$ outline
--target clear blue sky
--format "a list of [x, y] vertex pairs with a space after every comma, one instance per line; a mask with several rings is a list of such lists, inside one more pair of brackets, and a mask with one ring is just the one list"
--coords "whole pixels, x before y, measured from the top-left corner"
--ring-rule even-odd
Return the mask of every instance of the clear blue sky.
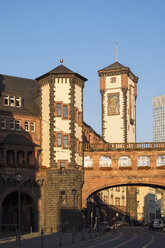
[[137, 108], [137, 142], [153, 141], [152, 126], [152, 98], [165, 93], [165, 78], [164, 76], [165, 68], [165, 1], [163, 0], [62, 0], [7, 0], [1, 1], [0, 8], [0, 73], [10, 75], [24, 77], [33, 79], [45, 73], [59, 65], [59, 60], [63, 58], [65, 66], [89, 79], [88, 80], [84, 90], [84, 120], [90, 125], [99, 133], [101, 133], [101, 101], [99, 89], [99, 79], [97, 71], [115, 62], [115, 41], [118, 41], [118, 62], [130, 67], [132, 72], [139, 77], [138, 87]]

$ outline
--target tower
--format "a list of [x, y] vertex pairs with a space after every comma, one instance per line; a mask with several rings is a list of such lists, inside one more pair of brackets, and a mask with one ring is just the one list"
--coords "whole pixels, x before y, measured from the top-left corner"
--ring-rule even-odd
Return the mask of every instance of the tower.
[[42, 164], [47, 168], [46, 173], [46, 182], [44, 183], [43, 198], [43, 206], [44, 217], [42, 221], [42, 225], [48, 232], [52, 229], [56, 231], [60, 227], [67, 228], [72, 226], [76, 221], [79, 225], [81, 206], [81, 190], [83, 183], [83, 112], [83, 91], [84, 83], [87, 79], [76, 73], [70, 70], [63, 65], [63, 60], [61, 60], [61, 64], [56, 68], [36, 79], [40, 85], [41, 97], [41, 117], [42, 129], [41, 133], [42, 141]]
[[165, 95], [160, 95], [162, 96], [154, 97], [152, 101], [153, 105], [153, 141], [156, 142], [165, 142]]
[[105, 141], [112, 143], [130, 143], [136, 141], [136, 106], [137, 88], [137, 84], [138, 78], [131, 72], [129, 67], [126, 67], [119, 63], [116, 62], [111, 65], [100, 70], [98, 72], [100, 79], [100, 87], [102, 110], [102, 135]]

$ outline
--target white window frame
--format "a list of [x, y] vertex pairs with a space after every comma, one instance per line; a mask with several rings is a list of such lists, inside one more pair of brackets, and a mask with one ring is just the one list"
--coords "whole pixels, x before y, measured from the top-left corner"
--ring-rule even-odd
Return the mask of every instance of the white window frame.
[[[10, 130], [15, 130], [15, 120], [14, 119], [10, 119]], [[11, 128], [11, 123], [13, 123], [13, 128]]]
[[140, 167], [150, 167], [150, 157], [145, 155], [143, 156], [139, 156], [137, 160], [137, 166]]
[[90, 156], [86, 156], [85, 158], [84, 156], [84, 168], [93, 168], [93, 160]]
[[[15, 123], [15, 127], [17, 131], [20, 131], [21, 129], [21, 120], [16, 120]], [[19, 128], [17, 128], [17, 125], [19, 125]]]
[[104, 156], [105, 157], [100, 157], [99, 162], [99, 167], [102, 168], [107, 168], [105, 167], [111, 168], [112, 166], [112, 159], [110, 157]]
[[126, 156], [121, 156], [120, 158], [119, 156], [118, 162], [118, 166], [121, 167], [131, 167], [131, 161], [130, 157]]
[[29, 129], [29, 121], [25, 120], [24, 123], [24, 127], [25, 131], [27, 131], [28, 133]]
[[35, 123], [36, 122], [32, 121], [30, 123], [30, 128], [31, 132], [35, 132]]
[[[9, 106], [9, 95], [5, 95], [3, 98], [3, 105], [5, 106]], [[5, 100], [7, 100], [7, 104], [5, 104]]]
[[[0, 128], [1, 130], [5, 130], [6, 128], [6, 118], [0, 118]], [[3, 127], [2, 125], [3, 123]]]
[[[15, 97], [15, 106], [17, 107], [21, 107], [21, 97]], [[17, 104], [18, 102], [18, 106]]]
[[[15, 96], [9, 96], [9, 105], [13, 107], [15, 107]], [[13, 101], [13, 103], [10, 102]]]
[[163, 155], [159, 156], [158, 156], [156, 161], [157, 167], [165, 166], [165, 156]]

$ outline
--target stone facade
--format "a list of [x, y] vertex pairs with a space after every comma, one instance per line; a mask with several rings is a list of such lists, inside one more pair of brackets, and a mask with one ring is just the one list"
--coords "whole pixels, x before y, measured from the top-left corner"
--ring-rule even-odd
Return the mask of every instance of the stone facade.
[[100, 78], [100, 87], [102, 107], [102, 135], [106, 142], [117, 143], [127, 143], [127, 142], [131, 143], [136, 141], [136, 118], [135, 114], [136, 110], [136, 102], [137, 90], [136, 90], [138, 78], [131, 72], [129, 68], [124, 66], [117, 62], [107, 67], [102, 69], [98, 71]]
[[[42, 228], [47, 232], [56, 231], [60, 228], [69, 229], [76, 225], [80, 229], [82, 207], [86, 207], [87, 199], [95, 192], [110, 187], [141, 184], [165, 186], [164, 177], [164, 167], [157, 167], [157, 158], [165, 155], [164, 143], [158, 144], [136, 144], [136, 101], [137, 91], [136, 87], [138, 78], [133, 75], [129, 68], [116, 63], [99, 71], [102, 108], [102, 136], [98, 135], [90, 126], [83, 122], [83, 91], [85, 78], [65, 67], [61, 60], [61, 65], [34, 80], [0, 75], [0, 87], [1, 91], [0, 102], [0, 179], [1, 188], [0, 215], [1, 228], [10, 227], [18, 228], [18, 202], [13, 202], [21, 186], [21, 217], [27, 230], [31, 227], [35, 230]], [[131, 187], [127, 197], [131, 203], [131, 218], [136, 216], [135, 196]], [[139, 157], [148, 161], [146, 166], [139, 166]], [[18, 172], [23, 172], [23, 177], [20, 183], [16, 178]], [[12, 211], [8, 211], [11, 205], [13, 205]]]

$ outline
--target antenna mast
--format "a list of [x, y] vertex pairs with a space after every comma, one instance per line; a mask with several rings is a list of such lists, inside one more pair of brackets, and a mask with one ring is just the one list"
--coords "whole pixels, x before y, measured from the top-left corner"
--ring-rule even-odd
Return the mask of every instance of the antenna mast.
[[115, 45], [116, 43], [116, 63], [117, 61], [117, 49], [118, 43], [116, 41]]

